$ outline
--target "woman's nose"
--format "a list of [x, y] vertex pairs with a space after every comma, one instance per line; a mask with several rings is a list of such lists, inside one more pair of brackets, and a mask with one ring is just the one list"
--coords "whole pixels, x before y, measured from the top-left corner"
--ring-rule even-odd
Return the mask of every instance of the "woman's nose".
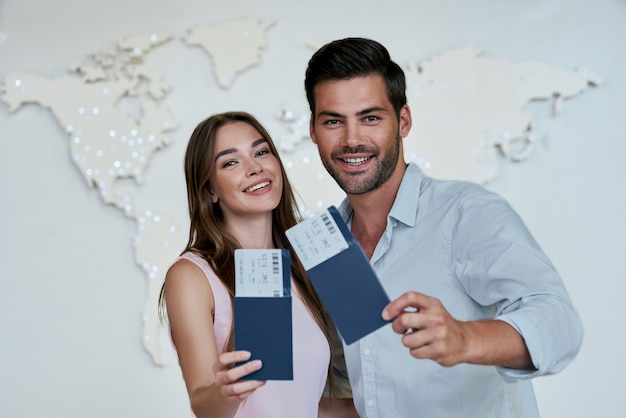
[[257, 162], [253, 160], [249, 165], [248, 167], [247, 174], [248, 176], [252, 176], [260, 174], [263, 170], [263, 169], [262, 165]]

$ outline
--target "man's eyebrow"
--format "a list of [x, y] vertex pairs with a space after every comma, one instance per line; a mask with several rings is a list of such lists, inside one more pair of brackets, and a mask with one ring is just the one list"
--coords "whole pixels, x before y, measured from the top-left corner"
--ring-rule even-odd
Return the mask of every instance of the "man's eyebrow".
[[[384, 108], [379, 106], [375, 106], [361, 110], [356, 113], [356, 116], [361, 116], [369, 114], [375, 112], [384, 112], [388, 111]], [[338, 118], [345, 117], [344, 115], [336, 112], [330, 111], [322, 111], [317, 115], [319, 116], [323, 116], [334, 117]]]
[[337, 118], [345, 116], [341, 114], [336, 112], [328, 111], [321, 111], [318, 115], [318, 117], [321, 116], [337, 117]]
[[[222, 152], [217, 153], [215, 157], [215, 161], [216, 161], [221, 157], [228, 154], [235, 153], [238, 149], [233, 147], [234, 148], [230, 148], [220, 151]], [[252, 142], [251, 147], [252, 148], [253, 148], [261, 144], [266, 143], [268, 142], [266, 138], [261, 138]]]
[[372, 107], [368, 108], [367, 108], [360, 111], [355, 115], [360, 116], [368, 114], [375, 112], [387, 112], [387, 110], [385, 108], [377, 106]]

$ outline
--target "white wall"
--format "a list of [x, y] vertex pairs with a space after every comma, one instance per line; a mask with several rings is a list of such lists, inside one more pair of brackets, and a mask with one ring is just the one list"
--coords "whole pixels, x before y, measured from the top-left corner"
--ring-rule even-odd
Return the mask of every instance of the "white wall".
[[[346, 36], [369, 36], [384, 43], [399, 63], [418, 62], [452, 47], [472, 45], [484, 48], [489, 55], [514, 61], [536, 59], [566, 68], [589, 67], [606, 79], [605, 84], [567, 102], [558, 118], [541, 120], [546, 133], [530, 160], [518, 165], [502, 164], [500, 176], [488, 186], [510, 200], [555, 264], [583, 318], [586, 331], [582, 352], [570, 367], [558, 375], [534, 380], [542, 417], [621, 417], [626, 409], [623, 310], [626, 291], [626, 224], [622, 217], [626, 210], [625, 120], [626, 74], [626, 2], [622, 0], [577, 1], [551, 0], [345, 1], [230, 0], [220, 4], [200, 0], [88, 1], [3, 0], [0, 4], [0, 77], [17, 70], [55, 77], [65, 74], [69, 64], [83, 61], [90, 52], [113, 50], [117, 38], [146, 31], [172, 31], [177, 37], [196, 24], [246, 17], [278, 20], [268, 32], [269, 46], [263, 53], [264, 64], [241, 76], [229, 91], [218, 88], [212, 76], [209, 61], [199, 49], [180, 49], [154, 58], [155, 67], [163, 68], [174, 88], [165, 101], [182, 124], [170, 136], [175, 142], [156, 156], [145, 178], [141, 199], [185, 219], [185, 199], [181, 160], [188, 135], [198, 121], [213, 112], [241, 107], [257, 115], [274, 132], [274, 113], [284, 103], [303, 113], [308, 110], [302, 89], [303, 72], [311, 52], [305, 45]], [[186, 393], [173, 357], [169, 367], [158, 368], [141, 346], [141, 310], [146, 290], [143, 274], [133, 261], [132, 242], [135, 226], [115, 209], [102, 204], [96, 190], [88, 188], [70, 158], [64, 132], [47, 110], [31, 105], [10, 116], [6, 106], [0, 103], [0, 283], [0, 417], [163, 417], [188, 416]]]

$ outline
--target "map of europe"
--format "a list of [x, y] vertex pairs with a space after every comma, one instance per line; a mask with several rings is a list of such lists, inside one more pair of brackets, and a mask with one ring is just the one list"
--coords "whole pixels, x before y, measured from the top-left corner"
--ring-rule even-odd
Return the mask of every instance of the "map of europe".
[[[87, 64], [74, 64], [61, 78], [50, 78], [31, 73], [8, 73], [3, 80], [2, 99], [12, 114], [28, 103], [48, 108], [66, 134], [72, 160], [88, 185], [96, 189], [104, 204], [111, 205], [137, 224], [134, 242], [134, 260], [145, 272], [148, 288], [142, 311], [142, 344], [156, 365], [166, 365], [163, 354], [166, 331], [158, 319], [156, 302], [166, 271], [185, 245], [186, 237], [179, 225], [184, 222], [156, 208], [138, 210], [133, 191], [118, 192], [117, 183], [123, 179], [131, 179], [140, 187], [155, 154], [172, 142], [166, 134], [179, 128], [176, 116], [163, 102], [172, 88], [161, 72], [145, 65], [145, 58], [153, 49], [172, 43], [201, 48], [211, 61], [216, 83], [226, 90], [236, 82], [238, 74], [263, 64], [262, 54], [267, 45], [267, 31], [277, 23], [252, 18], [195, 26], [182, 39], [168, 33], [144, 33], [118, 39], [114, 52], [91, 54]], [[557, 116], [565, 101], [602, 82], [601, 78], [589, 69], [582, 68], [571, 70], [538, 61], [513, 62], [488, 56], [480, 49], [470, 46], [445, 51], [423, 62], [406, 64], [407, 96], [413, 117], [413, 129], [404, 142], [405, 159], [416, 163], [429, 175], [439, 178], [454, 178], [486, 184], [498, 175], [498, 164], [522, 161], [532, 156], [537, 139], [541, 136], [529, 107], [532, 101], [551, 101], [551, 116]], [[324, 170], [308, 132], [308, 115], [298, 115], [286, 107], [276, 110], [277, 118], [288, 133], [277, 138], [277, 144], [291, 180], [301, 196], [301, 209], [307, 215], [341, 201], [343, 194]], [[120, 105], [123, 98], [134, 98], [132, 111]]]

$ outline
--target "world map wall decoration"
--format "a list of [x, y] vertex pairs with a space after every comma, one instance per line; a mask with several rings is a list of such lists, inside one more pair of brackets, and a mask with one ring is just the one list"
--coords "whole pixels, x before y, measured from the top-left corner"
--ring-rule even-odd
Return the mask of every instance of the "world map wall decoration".
[[[263, 52], [268, 48], [267, 33], [277, 22], [251, 18], [194, 26], [182, 38], [166, 32], [144, 33], [123, 37], [116, 42], [115, 51], [91, 53], [85, 63], [69, 65], [67, 74], [55, 79], [23, 71], [5, 74], [2, 87], [2, 100], [12, 114], [29, 104], [48, 108], [61, 127], [59, 135], [66, 135], [72, 160], [88, 186], [96, 189], [103, 203], [115, 207], [137, 226], [133, 244], [135, 262], [145, 274], [147, 290], [142, 310], [142, 344], [156, 365], [165, 365], [164, 344], [168, 344], [167, 331], [157, 319], [157, 299], [167, 269], [185, 246], [186, 232], [179, 226], [186, 223], [157, 207], [145, 208], [133, 191], [117, 187], [120, 180], [132, 180], [140, 189], [156, 154], [173, 142], [168, 134], [180, 128], [177, 118], [178, 109], [169, 109], [164, 100], [175, 87], [168, 83], [166, 74], [146, 64], [146, 57], [157, 48], [200, 48], [211, 61], [215, 82], [221, 89], [230, 89], [237, 81], [238, 75], [264, 65]], [[590, 86], [598, 86], [603, 80], [590, 69], [571, 70], [538, 61], [513, 62], [488, 56], [478, 48], [469, 46], [441, 52], [424, 62], [406, 64], [407, 94], [413, 118], [413, 130], [404, 141], [405, 159], [416, 163], [429, 175], [439, 178], [454, 178], [486, 184], [498, 176], [499, 164], [523, 161], [532, 156], [539, 132], [528, 106], [533, 101], [552, 100], [551, 116], [557, 116], [566, 100], [581, 94]], [[290, 178], [301, 197], [301, 208], [306, 215], [341, 201], [343, 194], [326, 172], [309, 137], [308, 114], [299, 114], [286, 106], [276, 110], [276, 120], [283, 130], [274, 135]], [[120, 102], [132, 97], [131, 110]]]

